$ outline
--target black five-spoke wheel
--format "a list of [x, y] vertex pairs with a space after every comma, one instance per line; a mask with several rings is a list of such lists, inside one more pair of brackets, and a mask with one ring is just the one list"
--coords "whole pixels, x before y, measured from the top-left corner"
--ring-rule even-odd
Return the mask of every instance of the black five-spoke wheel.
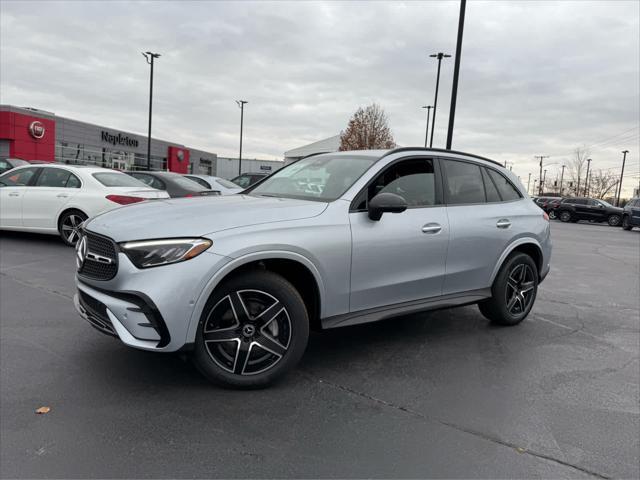
[[304, 302], [295, 288], [281, 276], [268, 271], [256, 270], [235, 277], [225, 282], [218, 288], [205, 307], [200, 320], [193, 357], [196, 366], [210, 379], [227, 386], [251, 388], [266, 386], [281, 376], [298, 362], [305, 350], [309, 331], [309, 322]]

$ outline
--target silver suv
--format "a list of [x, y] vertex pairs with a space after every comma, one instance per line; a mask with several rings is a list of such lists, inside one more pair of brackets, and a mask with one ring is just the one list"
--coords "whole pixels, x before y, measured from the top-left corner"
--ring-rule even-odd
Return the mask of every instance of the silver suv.
[[475, 155], [435, 149], [405, 148], [388, 151], [355, 151], [307, 157], [276, 172], [241, 194], [222, 197], [172, 199], [141, 203], [108, 212], [87, 221], [77, 248], [77, 311], [97, 329], [133, 347], [159, 352], [189, 351], [198, 369], [212, 381], [235, 387], [257, 387], [267, 385], [293, 367], [304, 353], [310, 329], [324, 329], [375, 321], [419, 311], [474, 304], [485, 317], [500, 325], [516, 325], [528, 315], [535, 301], [538, 285], [548, 273], [551, 251], [549, 217], [530, 200], [515, 176], [495, 162]]

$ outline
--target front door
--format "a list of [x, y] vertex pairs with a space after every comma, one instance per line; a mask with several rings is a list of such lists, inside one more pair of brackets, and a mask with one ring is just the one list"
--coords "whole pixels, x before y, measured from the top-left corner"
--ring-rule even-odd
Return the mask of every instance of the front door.
[[[377, 176], [354, 200], [350, 217], [352, 236], [352, 262], [350, 308], [351, 312], [388, 305], [440, 296], [442, 291], [449, 234], [449, 228], [446, 209], [440, 202], [439, 188], [434, 169], [434, 160], [426, 158], [412, 158], [393, 163]], [[385, 213], [379, 221], [370, 220], [366, 210], [367, 204], [377, 193], [390, 192], [401, 196], [408, 202], [408, 209], [401, 213]]]
[[28, 186], [36, 174], [38, 169], [37, 167], [31, 167], [7, 172], [0, 177], [0, 227], [21, 227], [23, 223], [22, 219], [23, 201], [25, 193], [30, 187]]
[[51, 167], [43, 167], [41, 172], [34, 185], [28, 188], [23, 201], [23, 225], [30, 228], [57, 229], [58, 214], [62, 209], [80, 190], [80, 180], [68, 170]]

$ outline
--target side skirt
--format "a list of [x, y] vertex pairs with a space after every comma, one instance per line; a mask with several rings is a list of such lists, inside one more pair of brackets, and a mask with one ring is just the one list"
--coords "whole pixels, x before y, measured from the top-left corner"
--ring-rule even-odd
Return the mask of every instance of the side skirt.
[[451, 294], [429, 299], [424, 299], [406, 302], [348, 313], [325, 318], [321, 320], [323, 329], [333, 328], [373, 322], [395, 317], [421, 312], [473, 304], [491, 297], [491, 289], [488, 288], [461, 293]]

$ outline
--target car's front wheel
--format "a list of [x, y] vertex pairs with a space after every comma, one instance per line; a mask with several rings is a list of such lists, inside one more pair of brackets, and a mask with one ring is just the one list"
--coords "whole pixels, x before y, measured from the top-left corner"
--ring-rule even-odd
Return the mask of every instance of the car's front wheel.
[[628, 215], [624, 215], [622, 221], [622, 228], [627, 231], [632, 229], [632, 225], [630, 223], [629, 217]]
[[621, 218], [620, 215], [614, 214], [612, 215], [610, 215], [607, 220], [609, 225], [612, 226], [619, 226], [621, 222]]
[[271, 272], [256, 270], [235, 276], [221, 284], [208, 301], [202, 313], [197, 332], [193, 360], [198, 369], [209, 379], [221, 385], [238, 388], [256, 388], [265, 387], [281, 377], [298, 363], [306, 348], [309, 332], [309, 320], [304, 302], [295, 287], [282, 277]]
[[492, 287], [492, 297], [480, 303], [479, 308], [481, 312], [486, 318], [499, 325], [510, 326], [518, 324], [528, 315], [532, 308], [537, 294], [538, 282], [538, 272], [534, 261], [529, 255], [518, 252], [510, 256], [503, 265], [496, 278]]
[[75, 246], [80, 236], [80, 225], [89, 217], [79, 210], [69, 210], [60, 217], [58, 224], [58, 229], [61, 238], [66, 245], [71, 246]]
[[565, 210], [565, 211], [560, 212], [559, 218], [561, 221], [566, 223], [571, 221], [572, 220], [572, 216], [570, 212]]

